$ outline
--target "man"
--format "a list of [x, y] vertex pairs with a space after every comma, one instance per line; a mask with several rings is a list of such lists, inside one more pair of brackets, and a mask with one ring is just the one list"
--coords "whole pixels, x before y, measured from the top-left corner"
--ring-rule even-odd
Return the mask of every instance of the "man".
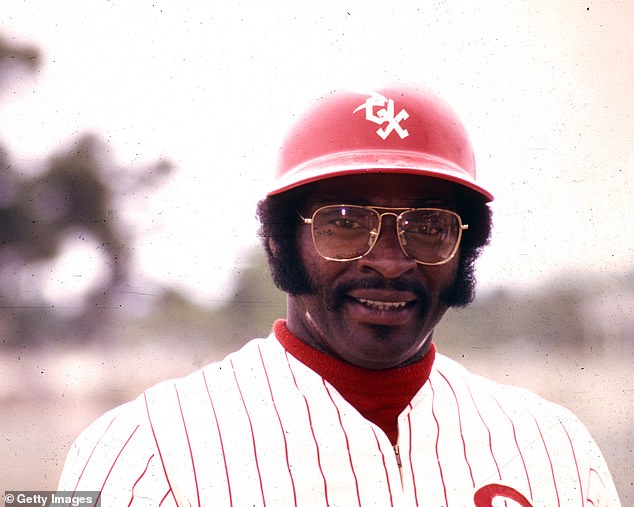
[[365, 94], [337, 92], [324, 97], [296, 123], [283, 144], [276, 181], [258, 208], [262, 235], [275, 283], [288, 294], [288, 318], [277, 321], [269, 338], [253, 340], [241, 350], [183, 379], [165, 382], [146, 391], [139, 398], [104, 415], [81, 435], [70, 452], [59, 488], [66, 490], [102, 490], [103, 505], [310, 506], [574, 506], [615, 507], [620, 505], [609, 471], [596, 444], [573, 414], [526, 391], [497, 384], [471, 374], [436, 351], [432, 332], [449, 307], [467, 305], [474, 297], [474, 261], [490, 235], [490, 193], [476, 182], [474, 158], [467, 134], [453, 111], [429, 92], [398, 88]]

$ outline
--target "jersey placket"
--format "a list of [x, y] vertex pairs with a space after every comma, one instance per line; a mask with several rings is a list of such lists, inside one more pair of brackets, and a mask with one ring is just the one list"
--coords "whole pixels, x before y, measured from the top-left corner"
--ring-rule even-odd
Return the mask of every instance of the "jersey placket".
[[396, 463], [398, 467], [403, 495], [404, 505], [411, 506], [417, 505], [416, 485], [415, 485], [410, 452], [411, 444], [411, 440], [409, 416], [411, 409], [411, 405], [410, 405], [399, 415], [398, 422], [398, 435], [396, 444], [393, 448]]

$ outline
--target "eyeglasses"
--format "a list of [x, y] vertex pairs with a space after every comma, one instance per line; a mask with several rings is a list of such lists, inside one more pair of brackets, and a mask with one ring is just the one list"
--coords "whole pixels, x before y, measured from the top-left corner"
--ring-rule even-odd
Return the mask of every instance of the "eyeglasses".
[[319, 255], [328, 260], [343, 262], [357, 260], [368, 254], [375, 245], [380, 235], [383, 216], [395, 216], [397, 236], [403, 253], [408, 257], [423, 265], [441, 265], [451, 260], [458, 250], [463, 230], [468, 229], [468, 224], [462, 224], [461, 216], [451, 210], [432, 208], [392, 208], [339, 204], [320, 207], [308, 218], [300, 216], [304, 223], [311, 225], [313, 243]]

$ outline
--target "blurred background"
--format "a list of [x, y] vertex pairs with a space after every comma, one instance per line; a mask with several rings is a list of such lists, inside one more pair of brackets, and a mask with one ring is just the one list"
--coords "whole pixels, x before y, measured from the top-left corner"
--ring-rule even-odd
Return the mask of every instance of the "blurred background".
[[254, 207], [272, 176], [279, 142], [293, 116], [319, 95], [340, 87], [366, 90], [403, 81], [432, 88], [453, 105], [464, 120], [475, 147], [481, 181], [494, 192], [494, 238], [478, 264], [479, 296], [471, 307], [451, 313], [435, 334], [439, 350], [476, 371], [503, 382], [525, 386], [573, 410], [594, 434], [611, 466], [624, 506], [634, 499], [634, 204], [634, 86], [634, 4], [619, 1], [397, 2], [326, 0], [318, 3], [237, 1], [218, 6], [199, 0], [184, 3], [108, 0], [49, 2], [3, 0], [0, 32], [0, 489], [54, 489], [68, 448], [81, 430], [105, 410], [131, 399], [157, 381], [187, 373], [270, 331], [272, 321], [285, 313], [284, 296], [272, 286], [258, 243]]

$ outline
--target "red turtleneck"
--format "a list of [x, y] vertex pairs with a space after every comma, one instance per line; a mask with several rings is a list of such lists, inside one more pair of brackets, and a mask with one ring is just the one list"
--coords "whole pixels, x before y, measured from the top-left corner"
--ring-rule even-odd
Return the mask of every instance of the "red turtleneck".
[[342, 361], [319, 351], [304, 343], [289, 331], [284, 320], [277, 320], [274, 325], [274, 332], [278, 340], [290, 354], [317, 373], [337, 389], [340, 394], [367, 419], [381, 428], [395, 446], [398, 435], [397, 419], [416, 393], [428, 379], [433, 365], [436, 350], [433, 342], [428, 353], [418, 362], [402, 367], [384, 370], [375, 370], [358, 367]]

